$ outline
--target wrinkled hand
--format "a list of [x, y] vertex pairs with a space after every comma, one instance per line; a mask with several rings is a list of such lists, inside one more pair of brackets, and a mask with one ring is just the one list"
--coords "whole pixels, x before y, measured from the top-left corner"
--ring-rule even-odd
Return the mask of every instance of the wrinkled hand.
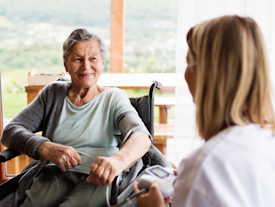
[[[163, 207], [167, 204], [169, 203], [169, 202], [172, 198], [172, 196], [170, 196], [165, 199], [164, 199], [159, 187], [161, 183], [160, 181], [154, 181], [150, 188], [149, 192], [144, 194], [139, 194], [141, 195], [137, 196], [137, 201], [139, 205], [139, 207]], [[133, 186], [134, 192], [136, 193], [140, 192], [140, 189], [138, 188], [138, 184], [136, 181]]]
[[103, 185], [109, 185], [114, 179], [117, 176], [126, 168], [125, 164], [122, 161], [115, 157], [111, 156], [112, 157], [99, 157], [95, 160], [90, 169], [90, 174], [85, 181], [94, 183], [99, 187]]
[[68, 168], [69, 169], [73, 168], [78, 165], [81, 164], [81, 159], [79, 155], [76, 150], [72, 147], [48, 141], [46, 141], [39, 145], [36, 151], [37, 155], [42, 158], [50, 161], [56, 165], [61, 171], [66, 172]]

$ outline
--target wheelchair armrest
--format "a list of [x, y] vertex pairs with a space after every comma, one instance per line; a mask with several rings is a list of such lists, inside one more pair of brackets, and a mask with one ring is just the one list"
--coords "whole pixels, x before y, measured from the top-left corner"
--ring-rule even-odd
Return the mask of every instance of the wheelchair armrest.
[[5, 162], [12, 159], [13, 158], [21, 154], [16, 151], [11, 149], [6, 149], [8, 150], [3, 150], [5, 151], [0, 152], [0, 163], [3, 162]]

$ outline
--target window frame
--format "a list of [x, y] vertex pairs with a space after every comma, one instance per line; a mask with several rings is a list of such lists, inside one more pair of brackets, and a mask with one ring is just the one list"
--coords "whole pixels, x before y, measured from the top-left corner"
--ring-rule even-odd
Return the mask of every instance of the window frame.
[[[0, 133], [2, 136], [3, 126], [3, 115], [2, 111], [3, 113], [2, 97], [2, 88], [1, 83], [2, 85], [1, 76], [1, 66], [0, 69]], [[5, 174], [5, 163], [3, 162], [1, 163], [0, 164], [0, 184], [10, 179], [10, 177], [7, 177]], [[3, 151], [4, 149], [3, 145], [1, 143], [0, 145], [0, 151]]]

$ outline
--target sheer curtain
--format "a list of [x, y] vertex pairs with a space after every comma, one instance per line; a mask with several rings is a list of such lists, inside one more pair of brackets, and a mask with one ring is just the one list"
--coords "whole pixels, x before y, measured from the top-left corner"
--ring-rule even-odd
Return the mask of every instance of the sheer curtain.
[[195, 124], [195, 107], [192, 102], [192, 98], [189, 93], [187, 85], [184, 79], [184, 73], [186, 66], [186, 61], [185, 59], [188, 48], [186, 42], [186, 34], [191, 27], [200, 22], [209, 19], [225, 15], [230, 15], [235, 14], [241, 16], [250, 16], [257, 22], [261, 29], [264, 36], [269, 58], [272, 84], [274, 89], [275, 75], [275, 2], [272, 0], [191, 0], [179, 0], [178, 9], [178, 29], [177, 40], [176, 63], [177, 80], [176, 95], [175, 117], [176, 121], [175, 128], [175, 138], [169, 141], [168, 145], [169, 155], [168, 159], [174, 162], [178, 166], [181, 160], [188, 154], [204, 143], [197, 136]]

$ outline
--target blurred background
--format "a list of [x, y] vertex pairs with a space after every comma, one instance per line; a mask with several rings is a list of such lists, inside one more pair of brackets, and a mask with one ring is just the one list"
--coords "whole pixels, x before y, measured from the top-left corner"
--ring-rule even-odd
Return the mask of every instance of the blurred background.
[[[53, 1], [55, 0], [42, 0], [38, 1], [34, 0], [0, 0], [0, 55], [2, 78], [2, 91], [4, 118], [7, 120], [13, 117], [27, 105], [27, 100], [24, 86], [27, 84], [27, 74], [34, 69], [39, 73], [61, 73], [64, 69], [62, 55], [62, 45], [64, 41], [74, 29], [83, 28], [101, 33], [109, 50], [110, 48], [110, 14], [111, 0], [102, 0], [98, 1], [84, 0], [79, 1], [65, 0]], [[177, 24], [178, 0], [139, 0], [137, 1], [125, 0], [124, 11], [125, 9], [124, 48], [124, 73], [158, 73], [175, 72], [175, 57], [177, 30]], [[110, 53], [108, 53], [104, 70], [107, 74], [110, 70]], [[138, 96], [148, 92], [147, 91], [126, 91], [131, 96]], [[172, 118], [175, 116], [171, 113]]]

